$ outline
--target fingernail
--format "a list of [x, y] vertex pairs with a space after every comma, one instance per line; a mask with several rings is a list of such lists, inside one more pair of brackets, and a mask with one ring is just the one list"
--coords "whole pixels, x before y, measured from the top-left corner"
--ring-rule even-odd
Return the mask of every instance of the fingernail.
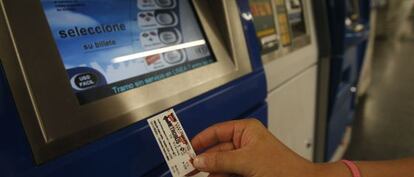
[[197, 168], [205, 168], [206, 166], [206, 162], [205, 157], [201, 156], [198, 156], [194, 158], [194, 162], [192, 163], [194, 163], [194, 167]]

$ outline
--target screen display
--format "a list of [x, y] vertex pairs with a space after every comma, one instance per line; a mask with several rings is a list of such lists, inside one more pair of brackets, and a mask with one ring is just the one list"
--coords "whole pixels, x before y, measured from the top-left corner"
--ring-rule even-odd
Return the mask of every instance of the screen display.
[[261, 43], [262, 53], [263, 54], [277, 50], [279, 47], [279, 37], [277, 33], [277, 32], [272, 4], [271, 0], [249, 0], [249, 4], [253, 18], [254, 25], [256, 30], [256, 34]]
[[81, 104], [85, 104], [102, 98], [121, 93], [149, 84], [216, 62], [215, 58], [197, 19], [190, 0], [41, 0], [49, 25], [68, 75], [71, 85]]

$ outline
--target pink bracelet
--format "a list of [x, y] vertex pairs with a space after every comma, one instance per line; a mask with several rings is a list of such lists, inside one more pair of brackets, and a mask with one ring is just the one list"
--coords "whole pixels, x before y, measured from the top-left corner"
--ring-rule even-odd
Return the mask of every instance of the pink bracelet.
[[348, 167], [351, 172], [353, 176], [354, 177], [361, 177], [361, 175], [360, 171], [354, 162], [346, 160], [342, 160], [343, 163]]

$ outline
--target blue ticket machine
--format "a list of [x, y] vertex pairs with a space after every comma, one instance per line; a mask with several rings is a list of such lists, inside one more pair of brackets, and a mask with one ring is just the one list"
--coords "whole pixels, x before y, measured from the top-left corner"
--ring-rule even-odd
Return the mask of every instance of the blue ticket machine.
[[331, 71], [329, 100], [327, 138], [325, 160], [331, 159], [335, 151], [342, 141], [346, 128], [352, 121], [354, 116], [356, 92], [356, 87], [365, 52], [366, 44], [368, 37], [369, 29], [366, 25], [367, 23], [362, 12], [364, 1], [356, 0], [337, 1], [333, 0], [328, 0], [329, 6], [328, 10], [331, 34], [332, 55], [331, 66]]
[[0, 176], [5, 177], [89, 177], [93, 176], [110, 177], [171, 176], [145, 119], [169, 108], [174, 108], [190, 138], [203, 129], [215, 123], [239, 118], [254, 117], [265, 123], [267, 118], [266, 95], [266, 82], [259, 55], [249, 51], [248, 40], [249, 31], [244, 31], [242, 27], [253, 24], [238, 6], [236, 0], [77, 0], [0, 0], [0, 123]]

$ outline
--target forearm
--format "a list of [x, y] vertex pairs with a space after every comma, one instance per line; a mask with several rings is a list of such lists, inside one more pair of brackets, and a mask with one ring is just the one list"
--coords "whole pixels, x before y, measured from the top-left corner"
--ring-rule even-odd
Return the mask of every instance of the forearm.
[[361, 172], [363, 177], [401, 177], [410, 176], [414, 175], [414, 157], [409, 159], [395, 160], [389, 161], [367, 162], [358, 162], [356, 163], [359, 168]]
[[332, 163], [316, 164], [314, 167], [314, 173], [310, 176], [315, 177], [350, 177], [352, 176], [351, 173], [347, 167], [341, 162], [334, 162], [336, 163]]
[[[411, 159], [407, 159], [388, 161], [366, 162], [356, 162], [356, 166], [357, 165], [363, 177], [391, 177], [396, 176], [401, 177], [408, 176], [414, 174], [414, 158], [409, 158]], [[314, 172], [313, 177], [350, 177], [352, 176], [347, 166], [341, 162], [334, 163], [322, 164], [315, 165], [315, 169]]]

